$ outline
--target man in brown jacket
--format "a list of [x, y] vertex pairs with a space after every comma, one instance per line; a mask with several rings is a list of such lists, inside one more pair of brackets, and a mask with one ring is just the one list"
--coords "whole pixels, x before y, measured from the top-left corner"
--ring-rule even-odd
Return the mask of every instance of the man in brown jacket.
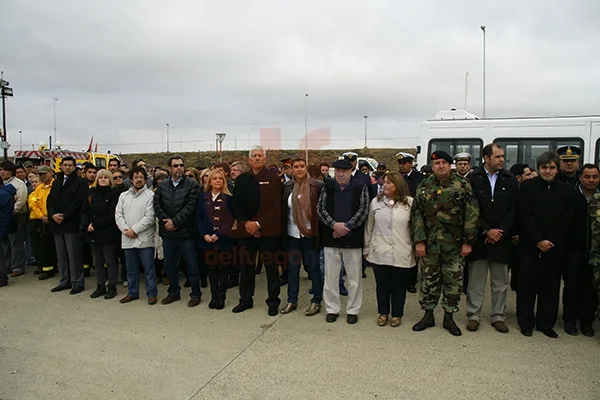
[[278, 314], [280, 302], [279, 296], [280, 292], [279, 275], [277, 264], [277, 249], [281, 234], [281, 181], [276, 173], [265, 169], [266, 159], [266, 150], [260, 146], [255, 146], [250, 150], [249, 163], [251, 170], [240, 175], [236, 180], [231, 207], [232, 216], [237, 220], [233, 230], [233, 235], [239, 239], [236, 254], [241, 266], [240, 293], [240, 303], [231, 311], [238, 313], [253, 307], [253, 298], [255, 286], [255, 274], [256, 262], [262, 263], [267, 272], [268, 290], [268, 297], [266, 301], [269, 315], [274, 316]]

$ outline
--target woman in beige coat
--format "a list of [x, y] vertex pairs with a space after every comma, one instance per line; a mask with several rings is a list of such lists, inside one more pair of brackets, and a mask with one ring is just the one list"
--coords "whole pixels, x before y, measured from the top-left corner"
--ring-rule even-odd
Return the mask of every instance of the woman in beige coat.
[[399, 172], [389, 172], [384, 175], [383, 192], [371, 201], [365, 233], [365, 240], [364, 253], [369, 263], [373, 265], [376, 281], [376, 290], [379, 316], [376, 323], [380, 326], [385, 326], [388, 322], [391, 301], [391, 326], [396, 327], [400, 325], [404, 310], [407, 281], [410, 268], [415, 265], [414, 248], [412, 241], [410, 218], [413, 199], [410, 197], [407, 183]]

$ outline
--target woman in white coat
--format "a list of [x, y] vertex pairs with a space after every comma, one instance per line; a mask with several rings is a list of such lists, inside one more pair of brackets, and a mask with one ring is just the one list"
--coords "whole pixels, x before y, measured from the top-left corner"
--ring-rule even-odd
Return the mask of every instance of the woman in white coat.
[[384, 175], [383, 191], [371, 203], [365, 233], [365, 240], [364, 253], [369, 263], [373, 265], [376, 281], [376, 290], [379, 316], [376, 323], [380, 326], [387, 325], [390, 312], [390, 302], [392, 318], [390, 324], [394, 328], [400, 325], [404, 310], [407, 282], [410, 268], [415, 265], [414, 247], [412, 241], [410, 218], [413, 199], [410, 194], [406, 181], [399, 172], [389, 172]]

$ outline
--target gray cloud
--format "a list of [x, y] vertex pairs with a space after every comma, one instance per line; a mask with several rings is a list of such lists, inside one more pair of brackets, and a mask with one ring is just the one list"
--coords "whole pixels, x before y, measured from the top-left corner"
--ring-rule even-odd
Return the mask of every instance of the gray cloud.
[[126, 1], [83, 2], [72, 0], [5, 2], [0, 18], [1, 68], [14, 88], [16, 96], [8, 100], [7, 110], [10, 141], [15, 145], [16, 132], [22, 129], [25, 144], [37, 143], [53, 133], [52, 98], [57, 97], [58, 138], [73, 149], [87, 144], [92, 133], [102, 147], [124, 152], [164, 150], [165, 123], [169, 123], [174, 149], [208, 149], [214, 142], [214, 132], [227, 131], [226, 148], [244, 148], [259, 139], [259, 128], [281, 127], [284, 147], [297, 146], [304, 133], [304, 93], [308, 93], [309, 130], [331, 127], [333, 148], [363, 146], [364, 115], [368, 115], [369, 147], [415, 145], [421, 120], [433, 118], [438, 110], [464, 106], [464, 72], [469, 72], [468, 110], [481, 115], [482, 69], [482, 36], [479, 25], [487, 25], [487, 116], [598, 114], [600, 57], [593, 51], [600, 40], [600, 3], [593, 0], [504, 2], [458, 1], [326, 1], [285, 2], [277, 1]]

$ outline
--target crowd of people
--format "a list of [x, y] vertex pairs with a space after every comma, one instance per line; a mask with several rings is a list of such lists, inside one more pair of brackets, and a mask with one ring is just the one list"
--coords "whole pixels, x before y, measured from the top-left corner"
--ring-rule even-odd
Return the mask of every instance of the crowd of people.
[[[40, 280], [60, 278], [52, 292], [82, 293], [94, 268], [96, 284], [90, 298], [116, 298], [118, 283], [128, 288], [121, 304], [139, 300], [139, 276], [144, 275], [148, 305], [158, 304], [158, 284], [168, 286], [167, 295], [160, 301], [164, 306], [181, 300], [180, 271], [190, 292], [189, 308], [201, 304], [202, 290], [210, 285], [209, 309], [225, 309], [227, 293], [239, 285], [239, 300], [231, 310], [237, 314], [253, 307], [256, 276], [266, 270], [268, 315], [287, 314], [297, 310], [302, 268], [309, 275], [311, 302], [305, 314], [312, 317], [325, 309], [326, 321], [334, 324], [341, 312], [343, 296], [347, 297], [345, 311], [347, 324], [357, 323], [363, 300], [362, 282], [370, 265], [375, 276], [378, 314], [376, 325], [401, 326], [407, 294], [417, 292], [417, 275], [421, 273], [419, 302], [425, 315], [411, 328], [417, 332], [435, 326], [434, 310], [441, 301], [444, 328], [455, 337], [463, 333], [454, 320], [462, 294], [466, 294], [467, 331], [477, 331], [483, 318], [483, 306], [489, 274], [491, 302], [489, 321], [498, 332], [507, 333], [506, 312], [509, 287], [517, 292], [517, 321], [522, 334], [530, 337], [535, 329], [555, 339], [562, 278], [564, 331], [570, 335], [594, 336], [592, 325], [597, 316], [600, 292], [600, 211], [598, 207], [600, 172], [594, 164], [579, 165], [580, 149], [568, 146], [538, 156], [536, 167], [520, 164], [504, 169], [504, 150], [494, 142], [482, 148], [483, 164], [474, 168], [470, 154], [433, 151], [430, 164], [421, 173], [414, 168], [415, 156], [402, 152], [397, 154], [397, 171], [380, 163], [372, 174], [368, 165], [357, 165], [358, 154], [349, 152], [331, 164], [308, 165], [302, 156], [284, 159], [281, 165], [266, 166], [267, 150], [257, 145], [250, 150], [248, 160], [216, 164], [208, 168], [189, 168], [181, 156], [169, 157], [166, 169], [147, 166], [144, 160], [136, 160], [130, 170], [112, 158], [106, 170], [89, 163], [77, 165], [74, 158], [64, 157], [56, 176], [49, 166], [16, 165], [9, 161], [0, 162], [0, 287], [23, 274], [27, 265], [35, 265]], [[280, 291], [287, 284], [287, 303], [281, 308]]]

